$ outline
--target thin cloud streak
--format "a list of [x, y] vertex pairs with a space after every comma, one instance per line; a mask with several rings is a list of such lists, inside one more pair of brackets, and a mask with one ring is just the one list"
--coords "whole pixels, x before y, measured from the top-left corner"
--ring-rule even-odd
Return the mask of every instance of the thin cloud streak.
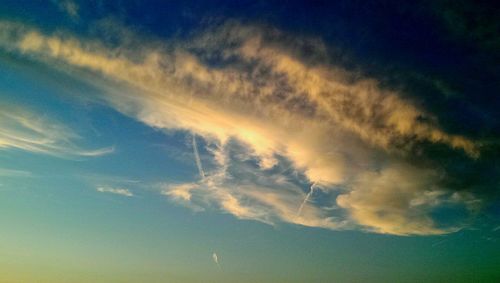
[[98, 187], [97, 186], [96, 191], [103, 193], [108, 193], [126, 196], [127, 197], [133, 197], [134, 195], [130, 190], [123, 188], [104, 187]]
[[29, 177], [33, 177], [33, 176], [32, 172], [27, 171], [23, 170], [17, 170], [13, 169], [3, 168], [0, 167], [0, 176], [7, 177], [20, 177], [24, 178]]
[[114, 152], [114, 147], [109, 147], [91, 150], [85, 150], [75, 145], [75, 141], [82, 138], [68, 127], [56, 120], [47, 118], [37, 113], [17, 107], [9, 107], [5, 106], [0, 108], [0, 150], [15, 149], [21, 150], [33, 153], [51, 155], [64, 158], [87, 157], [96, 157], [108, 154]]
[[196, 143], [196, 138], [195, 134], [192, 134], [192, 143], [193, 151], [197, 168], [199, 173], [202, 180], [205, 178], [205, 173], [203, 169], [200, 157], [198, 150], [197, 141]]
[[314, 192], [315, 186], [317, 184], [313, 183], [310, 187], [310, 190], [306, 195], [298, 210], [297, 215], [299, 217], [304, 207], [304, 206], [309, 200]]

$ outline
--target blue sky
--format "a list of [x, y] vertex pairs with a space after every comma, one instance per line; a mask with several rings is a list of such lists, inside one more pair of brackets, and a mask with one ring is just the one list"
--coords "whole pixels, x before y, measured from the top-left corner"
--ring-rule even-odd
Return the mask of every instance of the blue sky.
[[277, 2], [251, 1], [6, 1], [0, 4], [0, 274], [1, 282], [494, 282], [499, 280], [499, 166], [498, 67], [493, 63], [499, 56], [497, 8], [465, 1], [452, 5], [446, 1], [409, 5], [391, 1]]

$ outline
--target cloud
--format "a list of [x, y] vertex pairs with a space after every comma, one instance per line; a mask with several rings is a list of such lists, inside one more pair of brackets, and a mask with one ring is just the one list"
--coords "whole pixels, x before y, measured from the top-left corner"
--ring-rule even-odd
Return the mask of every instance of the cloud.
[[316, 184], [314, 182], [310, 187], [310, 189], [308, 193], [306, 195], [298, 210], [297, 214], [299, 217], [304, 207], [311, 197], [313, 195], [315, 187]]
[[96, 191], [104, 193], [108, 193], [121, 195], [129, 197], [135, 196], [134, 195], [130, 190], [123, 188], [102, 187], [101, 187], [97, 187], [96, 190]]
[[458, 211], [463, 210], [471, 212], [475, 210], [480, 200], [471, 195], [464, 195], [438, 186], [439, 176], [435, 171], [427, 169], [420, 169], [406, 165], [394, 165], [377, 172], [367, 172], [360, 175], [350, 191], [337, 196], [337, 204], [348, 211], [351, 218], [361, 225], [366, 226], [370, 230], [381, 233], [404, 235], [411, 234], [439, 234], [456, 231], [463, 223], [442, 223], [440, 227], [431, 216], [433, 212], [445, 207], [449, 209]]
[[[240, 219], [249, 219], [272, 225], [282, 222], [287, 222], [305, 226], [340, 229], [348, 224], [344, 221], [328, 214], [331, 211], [313, 205], [307, 206], [301, 204], [307, 196], [299, 185], [290, 180], [282, 173], [274, 173], [268, 170], [262, 171], [257, 160], [252, 159], [251, 152], [247, 149], [240, 149], [236, 141], [231, 141], [222, 146], [214, 145], [207, 149], [215, 161], [214, 165], [204, 178], [196, 182], [172, 185], [164, 184], [162, 193], [177, 202], [198, 211], [202, 211], [207, 207], [215, 207], [224, 212], [229, 213]], [[299, 216], [297, 212], [301, 206], [303, 207]], [[278, 168], [284, 164], [277, 164]]]
[[20, 177], [24, 178], [28, 177], [32, 177], [32, 173], [28, 171], [11, 169], [5, 168], [0, 168], [0, 176], [7, 177]]
[[195, 135], [193, 134], [192, 138], [192, 142], [193, 152], [195, 157], [195, 161], [201, 178], [205, 178], [205, 173], [202, 166], [201, 160], [199, 155], [198, 148]]
[[186, 183], [184, 184], [167, 186], [161, 193], [165, 195], [174, 198], [174, 199], [183, 201], [188, 202], [191, 200], [191, 195], [192, 197], [191, 191], [197, 188], [197, 185], [194, 183]]
[[213, 260], [220, 269], [220, 267], [218, 257], [218, 256], [214, 251], [212, 254], [212, 258]]
[[[196, 141], [193, 137], [193, 148], [201, 179], [197, 182], [163, 185], [162, 194], [198, 210], [215, 207], [242, 219], [250, 219], [272, 224], [282, 222], [332, 229], [352, 229], [357, 227], [368, 231], [401, 235], [449, 233], [461, 228], [461, 222], [443, 226], [432, 216], [435, 210], [444, 206], [463, 206], [468, 214], [474, 213], [471, 203], [479, 203], [472, 193], [455, 193], [453, 189], [440, 184], [440, 178], [436, 177], [439, 168], [421, 169], [416, 165], [407, 165], [413, 154], [427, 144], [441, 145], [451, 152], [464, 153], [472, 160], [480, 157], [480, 142], [443, 130], [435, 116], [420, 108], [395, 90], [382, 87], [375, 79], [362, 76], [330, 61], [321, 40], [289, 36], [274, 29], [231, 22], [202, 32], [185, 41], [147, 41], [129, 34], [127, 40], [112, 47], [96, 40], [81, 39], [61, 32], [50, 36], [23, 24], [1, 21], [0, 48], [41, 62], [63, 71], [81, 70], [83, 78], [103, 89], [102, 100], [115, 109], [152, 127], [164, 130], [181, 130], [203, 138], [213, 163], [211, 171], [202, 169]], [[304, 193], [315, 183], [314, 194], [319, 196], [318, 203], [308, 202], [313, 190]], [[285, 167], [291, 168], [290, 173], [285, 173]]]
[[35, 112], [15, 106], [9, 105], [0, 106], [0, 150], [5, 149], [17, 149], [34, 153], [51, 155], [65, 158], [78, 157], [94, 157], [108, 154], [114, 151], [114, 147], [103, 148], [92, 150], [83, 150], [73, 142], [81, 138], [74, 131], [57, 121]]
[[53, 0], [53, 2], [61, 11], [65, 13], [71, 18], [75, 20], [79, 18], [79, 6], [75, 1], [69, 0]]
[[[86, 42], [67, 36], [46, 36], [34, 29], [10, 22], [1, 22], [4, 29], [2, 41], [4, 47], [44, 59], [48, 59], [102, 73], [113, 78], [130, 84], [144, 91], [141, 99], [143, 104], [159, 102], [175, 110], [174, 116], [194, 114], [191, 118], [183, 117], [167, 124], [163, 121], [145, 121], [152, 124], [159, 123], [170, 128], [194, 128], [199, 132], [203, 125], [212, 124], [206, 131], [220, 138], [236, 135], [248, 142], [263, 155], [271, 145], [265, 132], [259, 132], [260, 125], [244, 125], [246, 129], [241, 131], [231, 128], [232, 123], [226, 120], [242, 112], [241, 107], [248, 102], [260, 107], [259, 111], [243, 111], [254, 116], [260, 114], [267, 118], [279, 118], [270, 116], [284, 115], [281, 119], [291, 124], [296, 117], [286, 110], [293, 109], [303, 118], [323, 119], [354, 133], [369, 142], [385, 148], [395, 147], [399, 143], [412, 139], [443, 143], [464, 150], [473, 156], [478, 154], [476, 145], [466, 138], [445, 133], [432, 122], [433, 117], [398, 97], [396, 93], [380, 88], [375, 80], [367, 78], [359, 78], [345, 70], [327, 65], [310, 66], [299, 60], [292, 50], [266, 42], [265, 35], [270, 36], [260, 29], [238, 25], [228, 25], [202, 36], [191, 44], [192, 48], [206, 50], [206, 56], [236, 57], [244, 67], [211, 68], [182, 46], [173, 46], [175, 51], [171, 52], [152, 47], [140, 50], [108, 49], [96, 42]], [[192, 124], [200, 120], [200, 114], [211, 114], [218, 106], [213, 103], [227, 103], [224, 115], [211, 117], [220, 121], [208, 121], [198, 126]], [[197, 92], [202, 93], [211, 101], [195, 96]], [[129, 55], [138, 58], [139, 62], [128, 59]], [[215, 52], [211, 48], [215, 43], [219, 48]], [[182, 98], [190, 98], [188, 103], [182, 102]], [[154, 119], [146, 116], [143, 120]], [[230, 49], [224, 46], [237, 46]]]

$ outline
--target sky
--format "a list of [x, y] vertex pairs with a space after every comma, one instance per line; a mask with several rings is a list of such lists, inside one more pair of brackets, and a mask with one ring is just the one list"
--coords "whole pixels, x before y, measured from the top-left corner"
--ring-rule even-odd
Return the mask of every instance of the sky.
[[500, 240], [500, 98], [500, 36], [499, 7], [486, 1], [421, 1], [411, 4], [389, 1], [155, 1], [2, 0], [0, 10], [0, 282], [218, 282], [500, 282]]

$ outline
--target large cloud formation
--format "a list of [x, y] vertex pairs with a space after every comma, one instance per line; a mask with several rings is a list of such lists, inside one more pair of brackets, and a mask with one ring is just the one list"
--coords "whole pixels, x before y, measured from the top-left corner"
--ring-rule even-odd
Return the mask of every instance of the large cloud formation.
[[471, 216], [481, 208], [481, 199], [472, 192], [450, 187], [445, 169], [437, 167], [425, 168], [408, 162], [423, 144], [438, 144], [471, 160], [480, 158], [482, 144], [466, 137], [442, 130], [436, 117], [422, 109], [396, 91], [381, 87], [377, 81], [348, 70], [328, 59], [325, 45], [318, 39], [297, 38], [268, 27], [241, 24], [233, 22], [197, 33], [188, 39], [164, 41], [140, 38], [124, 31], [122, 41], [112, 43], [80, 38], [61, 32], [49, 34], [23, 24], [0, 21], [0, 46], [3, 50], [36, 60], [64, 71], [81, 70], [88, 81], [101, 87], [103, 94], [100, 98], [112, 107], [153, 127], [164, 130], [182, 130], [202, 138], [205, 155], [213, 161], [202, 168], [196, 142], [192, 142], [200, 173], [200, 181], [184, 184], [164, 184], [162, 193], [174, 200], [197, 210], [216, 207], [239, 218], [256, 220], [271, 224], [282, 221], [307, 226], [334, 229], [362, 229], [375, 232], [401, 235], [416, 234], [443, 234], [461, 229], [464, 219], [445, 221], [435, 216], [444, 210], [460, 210]]

